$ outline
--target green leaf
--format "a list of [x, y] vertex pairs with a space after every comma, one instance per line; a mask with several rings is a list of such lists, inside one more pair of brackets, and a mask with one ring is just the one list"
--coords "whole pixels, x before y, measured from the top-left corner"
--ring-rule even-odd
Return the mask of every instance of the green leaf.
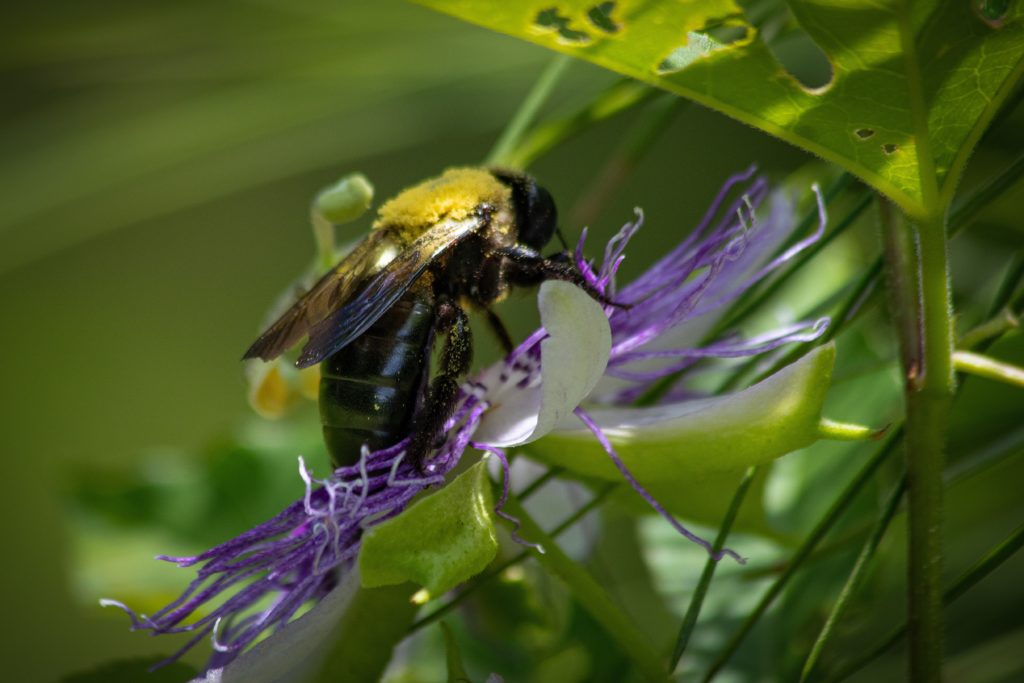
[[[823, 87], [808, 88], [786, 71], [738, 3], [727, 0], [655, 3], [627, 0], [611, 3], [575, 0], [493, 3], [480, 0], [417, 0], [429, 7], [585, 60], [700, 102], [846, 168], [886, 195], [917, 218], [947, 208], [967, 157], [989, 121], [1024, 71], [1024, 7], [1018, 2], [998, 24], [974, 15], [969, 2], [943, 2], [790, 0], [793, 15], [830, 63], [832, 78]], [[726, 34], [741, 36], [727, 43]]]
[[385, 586], [410, 581], [425, 588], [416, 601], [423, 601], [442, 594], [483, 570], [497, 553], [497, 541], [494, 525], [491, 486], [482, 461], [473, 466], [439, 491], [417, 502], [400, 515], [371, 528], [364, 537], [359, 557], [363, 587]]
[[[599, 424], [632, 474], [665, 506], [684, 516], [718, 524], [732, 491], [747, 467], [767, 462], [817, 441], [822, 406], [830, 381], [835, 352], [833, 343], [820, 347], [756, 385], [740, 392], [702, 400], [647, 408], [589, 409], [590, 416]], [[530, 446], [529, 454], [579, 475], [618, 482], [622, 476], [587, 428], [581, 426], [563, 427]]]
[[144, 658], [120, 660], [103, 664], [87, 672], [72, 674], [61, 679], [61, 683], [136, 683], [141, 680], [150, 683], [179, 683], [193, 677], [196, 673], [194, 669], [180, 662], [173, 663], [150, 672], [150, 667], [161, 661], [163, 657], [149, 657]]

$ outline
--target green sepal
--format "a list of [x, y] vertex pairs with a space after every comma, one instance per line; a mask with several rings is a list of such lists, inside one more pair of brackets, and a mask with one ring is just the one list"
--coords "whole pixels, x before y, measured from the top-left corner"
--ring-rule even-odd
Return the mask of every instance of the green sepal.
[[[699, 521], [718, 523], [733, 489], [748, 466], [767, 463], [783, 455], [811, 444], [819, 438], [819, 423], [835, 357], [835, 345], [827, 343], [759, 383], [740, 392], [707, 399], [650, 408], [594, 409], [588, 411], [604, 432], [631, 473], [660, 502], [674, 512]], [[584, 477], [621, 481], [622, 476], [590, 432], [581, 425], [561, 427], [528, 448], [529, 455]], [[747, 522], [760, 521], [760, 511], [748, 504]]]
[[491, 485], [481, 460], [437, 492], [420, 500], [396, 517], [371, 528], [364, 537], [359, 557], [359, 566], [364, 588], [391, 585], [409, 581], [422, 586], [424, 590], [417, 594], [416, 601], [422, 602], [443, 594], [483, 570], [495, 556], [498, 546], [495, 529]]

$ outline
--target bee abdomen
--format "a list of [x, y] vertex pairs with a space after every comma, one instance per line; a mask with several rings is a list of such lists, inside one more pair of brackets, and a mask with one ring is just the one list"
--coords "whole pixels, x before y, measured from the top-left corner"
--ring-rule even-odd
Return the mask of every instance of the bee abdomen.
[[433, 308], [427, 302], [409, 297], [398, 302], [360, 337], [324, 361], [320, 386], [320, 410], [325, 442], [335, 466], [357, 463], [363, 444], [373, 451], [392, 445], [407, 435], [429, 367], [429, 347], [433, 324]]

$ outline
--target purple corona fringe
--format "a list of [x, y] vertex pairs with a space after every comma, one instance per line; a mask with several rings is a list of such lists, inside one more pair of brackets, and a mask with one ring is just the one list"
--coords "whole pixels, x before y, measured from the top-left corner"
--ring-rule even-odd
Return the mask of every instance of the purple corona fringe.
[[[695, 230], [679, 245], [631, 283], [616, 291], [614, 277], [624, 259], [625, 247], [643, 224], [643, 213], [637, 208], [635, 221], [626, 225], [608, 244], [601, 267], [596, 272], [583, 256], [587, 233], [584, 229], [575, 251], [577, 263], [590, 283], [629, 307], [607, 307], [614, 342], [605, 375], [638, 384], [618, 392], [611, 400], [611, 404], [630, 404], [656, 381], [689, 368], [701, 359], [746, 357], [767, 353], [789, 343], [815, 341], [825, 333], [831, 321], [826, 317], [792, 324], [748, 339], [731, 336], [695, 346], [665, 347], [689, 322], [721, 309], [821, 238], [827, 221], [823, 198], [816, 184], [813, 188], [818, 206], [819, 219], [815, 230], [772, 259], [772, 255], [789, 234], [794, 219], [791, 203], [777, 195], [763, 220], [758, 220], [754, 214], [768, 195], [766, 180], [758, 177], [722, 212], [730, 191], [753, 176], [754, 167], [729, 179]], [[627, 367], [643, 361], [643, 368]]]
[[[138, 614], [119, 601], [103, 600], [100, 604], [119, 607], [130, 616], [133, 630], [149, 630], [152, 634], [193, 633], [193, 637], [164, 663], [175, 660], [204, 637], [211, 637], [214, 652], [208, 668], [223, 667], [260, 637], [287, 624], [301, 608], [324, 597], [336, 585], [339, 573], [353, 566], [364, 530], [402, 512], [421, 491], [441, 485], [469, 446], [493, 455], [500, 462], [504, 477], [497, 513], [517, 527], [519, 522], [502, 510], [509, 493], [509, 462], [504, 450], [471, 439], [493, 392], [535, 386], [540, 380], [540, 343], [547, 333], [539, 328], [505, 359], [495, 387], [470, 379], [463, 387], [458, 408], [446, 425], [447, 441], [420, 471], [403, 457], [407, 439], [387, 449], [363, 453], [356, 464], [340, 468], [324, 479], [315, 479], [300, 457], [299, 472], [306, 494], [272, 519], [197, 556], [157, 558], [183, 567], [202, 566], [180, 597], [150, 616]], [[589, 283], [628, 307], [607, 307], [613, 342], [606, 375], [635, 385], [616, 394], [616, 403], [628, 403], [653, 381], [688, 368], [702, 358], [732, 358], [766, 353], [788, 343], [814, 341], [826, 331], [828, 318], [794, 324], [746, 340], [734, 335], [697, 346], [672, 346], [673, 333], [687, 322], [720, 309], [820, 238], [826, 222], [822, 197], [815, 186], [820, 219], [816, 230], [773, 258], [793, 226], [792, 206], [779, 197], [759, 222], [754, 213], [769, 195], [767, 182], [752, 167], [727, 180], [697, 227], [675, 248], [634, 281], [617, 291], [615, 276], [624, 259], [626, 246], [644, 222], [641, 211], [607, 245], [597, 270], [584, 257], [585, 229], [575, 250], [575, 260]], [[580, 407], [575, 411], [631, 486], [681, 534], [712, 552], [711, 544], [688, 531], [651, 496], [629, 472], [597, 424]], [[685, 389], [672, 388], [669, 399], [685, 400]], [[743, 560], [729, 549], [717, 553]], [[185, 624], [202, 608], [206, 615]]]

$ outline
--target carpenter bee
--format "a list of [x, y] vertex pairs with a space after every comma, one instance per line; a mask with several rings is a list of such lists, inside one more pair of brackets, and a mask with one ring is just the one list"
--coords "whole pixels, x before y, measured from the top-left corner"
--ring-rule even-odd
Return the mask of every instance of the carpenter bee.
[[[462, 378], [469, 371], [473, 347], [466, 307], [482, 310], [507, 350], [512, 348], [510, 337], [491, 308], [514, 287], [534, 285], [548, 279], [570, 280], [604, 303], [604, 296], [588, 284], [566, 252], [547, 258], [539, 253], [557, 231], [557, 211], [551, 195], [525, 174], [500, 169], [456, 168], [404, 191], [381, 206], [368, 236], [343, 258], [252, 344], [243, 358], [274, 359], [308, 335], [296, 364], [301, 369], [321, 362], [319, 402], [324, 437], [335, 467], [354, 463], [364, 446], [374, 451], [412, 436], [406, 455], [420, 468], [443, 434], [443, 425], [453, 412]], [[431, 379], [432, 354], [437, 338], [445, 336], [436, 375]]]

